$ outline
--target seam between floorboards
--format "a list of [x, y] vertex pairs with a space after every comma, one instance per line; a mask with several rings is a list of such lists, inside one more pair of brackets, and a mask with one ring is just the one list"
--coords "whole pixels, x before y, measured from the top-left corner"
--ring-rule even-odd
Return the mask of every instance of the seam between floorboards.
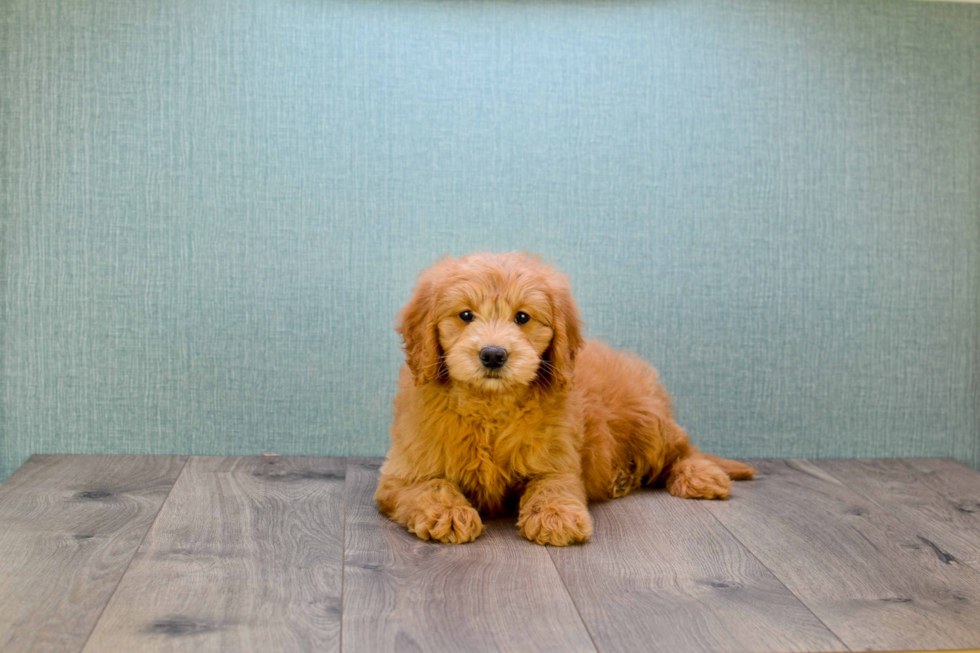
[[346, 456], [344, 459], [344, 484], [343, 507], [342, 546], [341, 577], [341, 596], [340, 613], [339, 636], [339, 645], [338, 650], [343, 653], [343, 634], [344, 612], [345, 586], [346, 560], [346, 545], [347, 501], [347, 491], [348, 475], [350, 468], [349, 461]]
[[143, 535], [138, 545], [135, 547], [124, 571], [121, 575], [108, 599], [104, 605], [93, 625], [82, 646], [79, 650], [79, 653], [83, 652], [87, 646], [95, 629], [103, 616], [105, 611], [126, 574], [127, 574], [136, 555], [142, 546], [148, 534], [153, 527], [161, 512], [163, 507], [168, 501], [184, 470], [192, 457], [193, 456], [187, 455], [164, 500], [160, 505], [157, 511]]
[[549, 559], [552, 563], [553, 568], [562, 585], [563, 589], [571, 602], [581, 623], [586, 631], [594, 650], [598, 653], [600, 653], [600, 650], [596, 643], [594, 638], [574, 598], [568, 589], [564, 579], [554, 560], [552, 553], [552, 546], [547, 546]]
[[702, 510], [706, 512], [727, 532], [755, 559], [771, 574], [773, 578], [777, 580], [810, 614], [834, 636], [847, 651], [855, 651], [850, 646], [811, 609], [802, 598], [789, 589], [779, 576], [771, 569], [733, 532], [710, 510], [702, 506], [697, 506]]

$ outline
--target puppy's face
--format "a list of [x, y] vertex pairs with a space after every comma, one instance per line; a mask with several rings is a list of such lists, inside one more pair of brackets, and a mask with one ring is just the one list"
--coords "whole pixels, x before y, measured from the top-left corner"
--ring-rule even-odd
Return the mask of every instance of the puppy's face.
[[553, 339], [553, 319], [547, 290], [529, 281], [491, 284], [476, 280], [459, 282], [447, 288], [437, 326], [439, 343], [444, 353], [444, 361], [449, 376], [453, 381], [469, 385], [481, 390], [496, 391], [519, 386], [528, 386], [537, 376], [540, 366], [548, 363], [541, 358]]
[[477, 254], [459, 259], [444, 260], [423, 272], [411, 300], [400, 313], [398, 329], [405, 341], [406, 359], [419, 385], [433, 381], [454, 383], [485, 392], [513, 390], [539, 383], [546, 387], [567, 387], [570, 382], [572, 359], [581, 342], [578, 315], [564, 276], [534, 259], [520, 254]]

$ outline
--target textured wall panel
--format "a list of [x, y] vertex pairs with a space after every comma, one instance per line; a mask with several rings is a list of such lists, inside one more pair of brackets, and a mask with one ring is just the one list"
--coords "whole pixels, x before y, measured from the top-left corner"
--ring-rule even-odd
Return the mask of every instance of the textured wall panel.
[[952, 456], [977, 466], [980, 305], [980, 7], [890, 0], [500, 1], [171, 0], [7, 0], [0, 4], [0, 200], [2, 272], [0, 479], [33, 452], [381, 454], [386, 450], [390, 400], [400, 356], [391, 321], [421, 267], [443, 253], [527, 248], [541, 252], [570, 273], [591, 334], [642, 353], [657, 364], [676, 399], [681, 420], [708, 450], [739, 456]]

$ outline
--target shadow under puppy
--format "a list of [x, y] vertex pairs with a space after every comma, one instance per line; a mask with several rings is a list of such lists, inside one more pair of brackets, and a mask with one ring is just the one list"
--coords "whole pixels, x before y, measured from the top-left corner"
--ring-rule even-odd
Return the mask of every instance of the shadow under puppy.
[[420, 275], [412, 298], [399, 314], [397, 330], [403, 337], [407, 365], [401, 369], [394, 405], [392, 440], [374, 497], [383, 513], [421, 538], [456, 544], [471, 541], [484, 532], [481, 517], [517, 513], [521, 536], [539, 544], [564, 545], [585, 541], [593, 533], [587, 502], [619, 497], [644, 484], [663, 484], [672, 495], [685, 498], [724, 499], [730, 494], [731, 479], [752, 479], [754, 468], [697, 451], [673, 417], [670, 398], [657, 379], [655, 370], [632, 353], [616, 352], [602, 342], [582, 339], [578, 313], [565, 276], [534, 258], [521, 254], [478, 254], [440, 261]]

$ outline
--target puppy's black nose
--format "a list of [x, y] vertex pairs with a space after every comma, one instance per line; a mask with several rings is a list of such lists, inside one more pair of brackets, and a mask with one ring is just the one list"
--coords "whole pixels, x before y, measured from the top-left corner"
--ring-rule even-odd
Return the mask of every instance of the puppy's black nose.
[[501, 367], [506, 362], [508, 355], [507, 351], [500, 347], [492, 346], [488, 346], [481, 349], [479, 357], [484, 367], [491, 369], [496, 369]]

